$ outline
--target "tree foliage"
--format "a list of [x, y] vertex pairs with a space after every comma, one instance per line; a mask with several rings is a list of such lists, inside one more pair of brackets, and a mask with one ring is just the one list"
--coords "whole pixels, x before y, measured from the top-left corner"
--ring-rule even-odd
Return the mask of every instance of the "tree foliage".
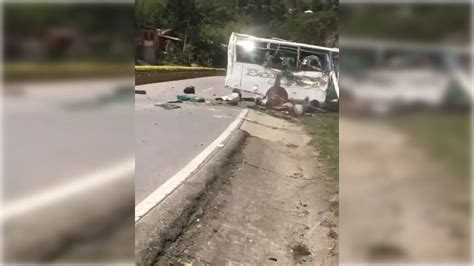
[[[133, 41], [128, 41], [134, 34], [134, 16], [132, 4], [124, 4], [118, 5], [83, 3], [78, 4], [44, 3], [34, 2], [18, 4], [13, 2], [5, 3], [4, 8], [4, 16], [5, 46], [15, 53], [6, 53], [7, 60], [18, 60], [26, 58], [34, 60], [27, 55], [40, 51], [41, 56], [33, 57], [37, 60], [77, 60], [120, 61], [124, 60], [128, 62], [132, 61]], [[50, 40], [53, 31], [69, 32], [72, 36], [70, 43], [62, 44], [60, 40], [58, 45]], [[36, 51], [24, 45], [34, 42]], [[75, 43], [75, 49], [71, 49]]]
[[170, 61], [179, 64], [187, 64], [196, 63], [200, 65], [222, 67], [226, 65], [226, 45], [232, 32], [236, 32], [271, 38], [272, 37], [284, 38], [293, 41], [330, 46], [334, 45], [334, 41], [337, 34], [337, 28], [338, 18], [337, 13], [332, 4], [335, 0], [327, 1], [319, 5], [318, 11], [310, 15], [303, 12], [311, 8], [312, 1], [298, 0], [136, 0], [137, 26], [147, 26], [159, 28], [173, 28], [173, 34], [183, 40], [186, 38], [186, 47], [180, 50]]
[[341, 34], [348, 36], [354, 36], [370, 38], [394, 39], [401, 40], [423, 42], [438, 42], [443, 41], [460, 42], [469, 43], [470, 29], [470, 10], [469, 5], [457, 4], [452, 5], [448, 4], [438, 5], [429, 4], [395, 5], [368, 5], [348, 6], [341, 9], [341, 21], [340, 26]]

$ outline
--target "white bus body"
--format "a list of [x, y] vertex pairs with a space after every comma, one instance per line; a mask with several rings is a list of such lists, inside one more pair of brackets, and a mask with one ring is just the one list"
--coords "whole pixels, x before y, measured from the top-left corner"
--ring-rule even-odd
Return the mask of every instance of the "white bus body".
[[[320, 102], [325, 102], [328, 88], [331, 83], [334, 84], [337, 95], [339, 94], [338, 90], [337, 77], [332, 56], [338, 53], [339, 49], [278, 40], [261, 38], [237, 33], [232, 33], [229, 41], [228, 50], [228, 62], [225, 83], [227, 87], [235, 88], [256, 93], [265, 96], [267, 91], [274, 83], [277, 75], [285, 72], [275, 67], [264, 67], [263, 61], [261, 56], [262, 52], [271, 51], [277, 56], [281, 53], [292, 53], [296, 56], [295, 65], [298, 66], [302, 59], [300, 55], [304, 53], [307, 55], [318, 54], [320, 58], [324, 58], [326, 69], [322, 71], [304, 69], [297, 67], [287, 72], [291, 76], [283, 75], [281, 81], [281, 85], [287, 92], [290, 99], [303, 100], [307, 97], [311, 100], [316, 100]], [[245, 53], [256, 53], [257, 51], [260, 56], [257, 62], [246, 62], [238, 59]]]

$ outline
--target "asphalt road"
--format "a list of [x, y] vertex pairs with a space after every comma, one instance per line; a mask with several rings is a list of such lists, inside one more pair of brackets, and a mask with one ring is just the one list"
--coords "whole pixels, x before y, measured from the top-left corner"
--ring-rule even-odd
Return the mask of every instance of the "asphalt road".
[[[133, 158], [134, 149], [133, 110], [133, 94], [131, 80], [117, 80], [84, 81], [70, 82], [54, 82], [34, 84], [17, 84], [6, 86], [6, 96], [3, 100], [4, 106], [4, 159], [5, 167], [3, 184], [5, 188], [3, 198], [5, 203], [26, 197], [52, 187], [61, 185], [128, 158]], [[129, 93], [121, 93], [116, 90], [121, 87], [125, 88]]]
[[134, 131], [134, 109], [133, 78], [108, 80], [77, 80], [79, 81], [6, 84], [3, 99], [3, 154], [4, 158], [2, 218], [5, 226], [4, 247], [4, 259], [9, 262], [48, 262], [62, 259], [71, 262], [86, 262], [133, 261], [133, 181], [135, 136]]
[[217, 76], [141, 85], [136, 87], [137, 90], [147, 90], [147, 95], [136, 94], [135, 101], [135, 125], [136, 143], [135, 150], [136, 160], [135, 205], [139, 204], [147, 196], [181, 169], [203, 150], [226, 129], [231, 122], [239, 115], [240, 109], [227, 106], [212, 105], [205, 103], [181, 103], [179, 109], [166, 110], [153, 104], [176, 99], [176, 95], [183, 94], [183, 89], [191, 85], [195, 87], [196, 95], [209, 99], [230, 94], [231, 90], [224, 87], [224, 77]]

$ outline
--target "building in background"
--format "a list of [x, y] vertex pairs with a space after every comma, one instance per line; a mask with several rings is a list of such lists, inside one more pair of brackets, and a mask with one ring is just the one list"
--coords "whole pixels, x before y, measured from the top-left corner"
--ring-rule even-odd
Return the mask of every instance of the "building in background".
[[141, 27], [136, 30], [135, 46], [136, 48], [136, 63], [141, 64], [159, 64], [160, 59], [160, 55], [165, 55], [174, 53], [176, 46], [176, 41], [182, 41], [178, 38], [167, 35], [172, 29], [159, 29], [148, 27]]

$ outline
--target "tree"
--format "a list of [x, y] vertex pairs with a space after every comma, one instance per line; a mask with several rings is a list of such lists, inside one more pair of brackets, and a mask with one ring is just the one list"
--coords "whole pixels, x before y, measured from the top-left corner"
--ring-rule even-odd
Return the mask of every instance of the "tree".
[[[311, 1], [305, 0], [162, 0], [137, 0], [137, 13], [144, 17], [136, 20], [156, 28], [171, 28], [176, 36], [182, 39], [186, 38], [187, 46], [179, 52], [173, 60], [181, 64], [197, 63], [203, 65], [219, 66], [224, 67], [226, 63], [227, 52], [225, 47], [232, 32], [237, 32], [266, 37], [277, 37], [307, 43], [324, 45], [331, 36], [335, 36], [337, 32], [337, 13], [333, 11], [321, 11], [314, 14], [305, 14], [304, 11], [308, 9]], [[295, 8], [292, 13], [288, 12], [290, 7]], [[150, 8], [154, 11], [145, 10]]]
[[165, 5], [167, 4], [167, 0], [135, 0], [135, 23], [137, 27], [150, 26], [150, 27], [155, 26], [161, 23], [160, 16], [157, 14], [162, 14], [164, 10]]
[[312, 11], [316, 12], [321, 11], [325, 8], [324, 7], [323, 5], [325, 5], [320, 1], [322, 0], [312, 0], [312, 4], [311, 7]]

